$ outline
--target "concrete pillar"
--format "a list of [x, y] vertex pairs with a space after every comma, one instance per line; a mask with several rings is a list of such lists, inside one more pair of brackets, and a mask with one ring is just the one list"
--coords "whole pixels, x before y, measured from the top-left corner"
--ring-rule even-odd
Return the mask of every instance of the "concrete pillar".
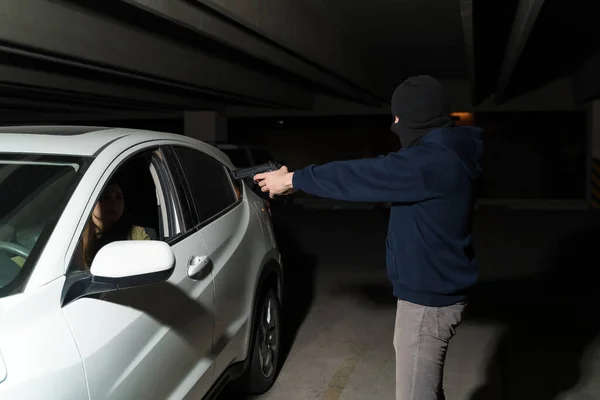
[[588, 158], [587, 162], [588, 166], [587, 192], [588, 202], [592, 208], [600, 210], [600, 100], [595, 100], [590, 103], [588, 113]]
[[188, 112], [184, 112], [184, 135], [209, 143], [224, 142], [227, 140], [227, 119], [213, 111], [192, 111]]

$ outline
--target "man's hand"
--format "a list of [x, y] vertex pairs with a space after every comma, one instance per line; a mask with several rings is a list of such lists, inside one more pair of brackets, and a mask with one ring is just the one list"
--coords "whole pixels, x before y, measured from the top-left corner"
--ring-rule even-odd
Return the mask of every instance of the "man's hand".
[[294, 192], [292, 183], [293, 179], [293, 172], [289, 172], [287, 166], [282, 166], [279, 170], [275, 171], [258, 174], [253, 177], [254, 181], [258, 183], [262, 192], [269, 192], [270, 198], [274, 198], [277, 195], [286, 195]]

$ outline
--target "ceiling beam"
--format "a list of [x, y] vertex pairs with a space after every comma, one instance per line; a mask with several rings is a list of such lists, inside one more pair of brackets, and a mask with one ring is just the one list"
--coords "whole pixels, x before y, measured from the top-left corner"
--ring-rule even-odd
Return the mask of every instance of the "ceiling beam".
[[[360, 103], [376, 106], [382, 103], [379, 99], [345, 80], [320, 68], [306, 59], [302, 58], [277, 44], [219, 14], [198, 2], [181, 0], [122, 0], [140, 11], [148, 13], [170, 23], [171, 32], [178, 31], [189, 37], [192, 42], [194, 37], [213, 41], [227, 47], [232, 52], [251, 58], [251, 62], [262, 69], [278, 69], [277, 73], [284, 79], [288, 78], [296, 81], [300, 79], [320, 86], [336, 93], [340, 96]], [[114, 13], [115, 5], [105, 5], [107, 12]], [[153, 24], [153, 29], [157, 31], [157, 24]]]
[[89, 123], [89, 121], [105, 121], [107, 124], [113, 121], [134, 120], [159, 120], [164, 119], [179, 120], [183, 119], [183, 112], [160, 113], [154, 112], [112, 112], [104, 113], [94, 112], [77, 114], [66, 112], [34, 112], [24, 111], [18, 112], [2, 110], [0, 106], [0, 124], [9, 124], [13, 125], [17, 124], [36, 123], [50, 123], [54, 124], [59, 123]]
[[573, 95], [576, 102], [582, 103], [594, 100], [600, 98], [600, 75], [598, 71], [600, 71], [600, 50], [578, 68], [571, 78], [571, 82], [573, 91]]
[[382, 101], [388, 101], [389, 93], [378, 88], [379, 80], [378, 75], [372, 73], [372, 59], [378, 55], [371, 46], [367, 47], [344, 32], [346, 28], [356, 30], [355, 26], [344, 26], [343, 17], [333, 17], [333, 12], [321, 4], [325, 1], [306, 0], [298, 1], [265, 0], [258, 2], [261, 6], [256, 7], [252, 1], [242, 0], [185, 0], [204, 6], [233, 22], [257, 34], [297, 57], [302, 58], [323, 70], [371, 93]]
[[[16, 112], [24, 111], [31, 112], [51, 112], [72, 113], [76, 115], [80, 113], [89, 113], [94, 112], [98, 108], [75, 102], [68, 104], [55, 101], [45, 101], [42, 99], [38, 99], [31, 97], [19, 97], [7, 95], [4, 92], [0, 97], [0, 109], [7, 111], [12, 109]], [[7, 89], [3, 88], [0, 84], [0, 88]]]
[[506, 101], [508, 95], [507, 91], [514, 71], [526, 45], [535, 23], [542, 9], [545, 0], [519, 0], [509, 39], [507, 45], [503, 62], [502, 62], [494, 96], [494, 102], [498, 105]]
[[77, 3], [51, 0], [2, 0], [4, 12], [0, 13], [0, 39], [6, 46], [36, 54], [52, 62], [74, 65], [78, 68], [97, 71], [139, 84], [161, 85], [166, 88], [193, 93], [199, 98], [204, 94], [238, 101], [243, 100], [271, 106], [306, 109], [312, 107], [312, 92], [257, 71], [211, 56], [200, 49], [138, 28], [90, 10]]
[[21, 67], [0, 64], [0, 91], [5, 96], [9, 94], [16, 98], [35, 98], [37, 102], [64, 104], [77, 104], [97, 108], [129, 109], [150, 110], [155, 111], [185, 109], [213, 109], [220, 106], [205, 100], [181, 95], [166, 93], [144, 88], [129, 87], [106, 81], [93, 80], [46, 71], [26, 69]]
[[471, 103], [474, 105], [480, 102], [476, 85], [475, 58], [474, 34], [473, 11], [473, 0], [460, 0], [461, 17], [465, 50], [470, 88]]

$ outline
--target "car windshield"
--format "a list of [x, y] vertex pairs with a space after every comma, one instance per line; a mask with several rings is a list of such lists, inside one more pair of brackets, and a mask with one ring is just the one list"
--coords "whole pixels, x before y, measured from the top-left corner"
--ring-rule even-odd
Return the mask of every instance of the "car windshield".
[[0, 154], [0, 227], [0, 298], [21, 291], [37, 262], [39, 256], [57, 221], [82, 174], [86, 161], [79, 157], [73, 157], [14, 154]]

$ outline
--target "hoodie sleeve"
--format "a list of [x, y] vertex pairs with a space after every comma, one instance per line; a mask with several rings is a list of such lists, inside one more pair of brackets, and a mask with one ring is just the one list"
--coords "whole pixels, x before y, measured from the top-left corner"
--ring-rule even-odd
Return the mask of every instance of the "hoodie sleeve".
[[344, 161], [336, 161], [321, 165], [311, 165], [294, 172], [292, 184], [294, 188], [318, 197], [347, 201], [368, 202], [416, 202], [437, 196], [435, 192], [424, 185], [423, 167], [423, 159], [419, 147], [373, 158]]

